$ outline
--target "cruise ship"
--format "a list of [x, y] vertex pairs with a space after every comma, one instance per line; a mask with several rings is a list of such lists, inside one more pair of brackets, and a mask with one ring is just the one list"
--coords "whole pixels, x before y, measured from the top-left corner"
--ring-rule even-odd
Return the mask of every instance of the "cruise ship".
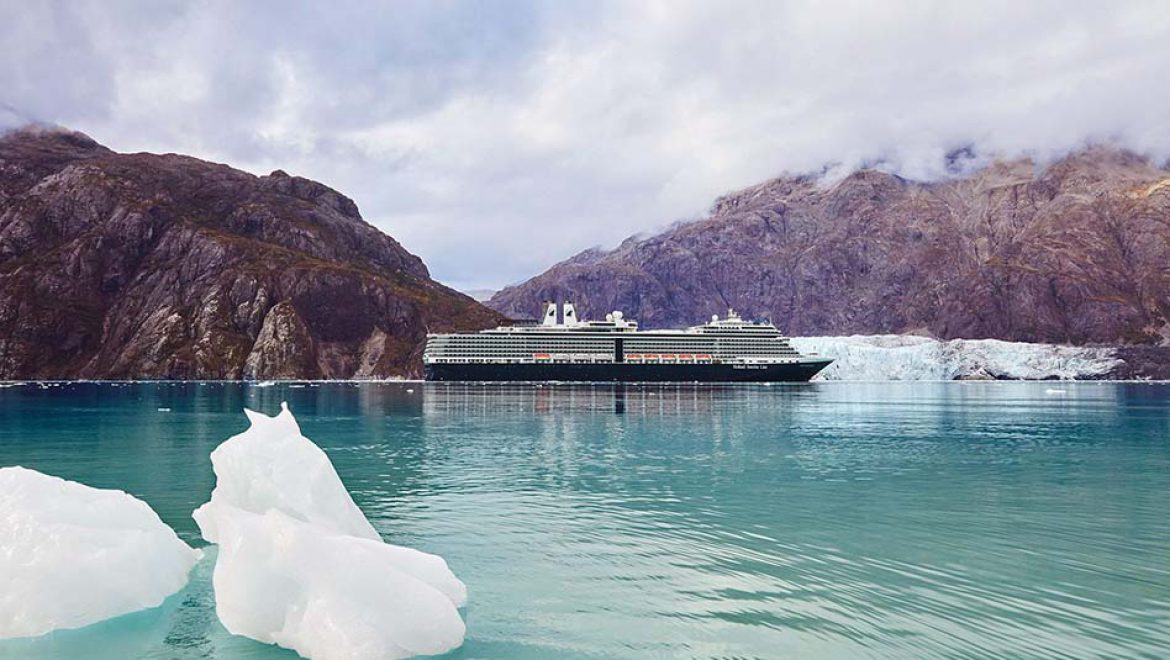
[[806, 382], [830, 363], [832, 359], [798, 353], [771, 323], [745, 321], [731, 309], [724, 319], [714, 315], [709, 322], [679, 330], [639, 330], [637, 321], [627, 320], [619, 310], [606, 315], [604, 321], [580, 321], [572, 302], [564, 302], [559, 319], [557, 305], [545, 301], [540, 321], [498, 327], [476, 333], [429, 334], [423, 358], [425, 378], [434, 381], [561, 381], [590, 382]]

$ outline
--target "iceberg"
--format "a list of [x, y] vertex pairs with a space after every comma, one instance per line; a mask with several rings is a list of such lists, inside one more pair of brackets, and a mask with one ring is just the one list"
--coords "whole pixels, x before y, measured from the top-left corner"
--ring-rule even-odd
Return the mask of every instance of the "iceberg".
[[352, 499], [323, 450], [303, 436], [286, 403], [282, 403], [282, 411], [275, 418], [245, 409], [250, 425], [248, 430], [225, 441], [210, 454], [217, 481], [210, 500], [193, 513], [204, 537], [210, 543], [218, 543], [217, 521], [222, 508], [233, 507], [260, 514], [276, 508], [294, 519], [315, 525], [325, 530], [378, 541], [380, 537]]
[[109, 618], [157, 606], [186, 585], [190, 571], [202, 554], [183, 543], [146, 503], [122, 491], [98, 489], [21, 467], [0, 467], [0, 639], [38, 636], [59, 629], [78, 628]]
[[424, 553], [356, 537], [330, 533], [273, 509], [262, 515], [238, 509], [221, 511], [220, 525], [221, 541], [213, 578], [217, 615], [228, 631], [267, 643], [273, 643], [314, 659], [403, 658], [416, 655], [435, 655], [454, 649], [462, 643], [465, 629], [452, 596], [464, 597], [462, 587], [426, 562]]
[[313, 659], [399, 658], [442, 653], [461, 646], [466, 630], [457, 608], [466, 603], [466, 589], [440, 556], [384, 543], [351, 498], [324, 452], [303, 435], [285, 403], [275, 418], [249, 411], [250, 429], [226, 441], [211, 454], [217, 482], [210, 501], [193, 514], [205, 539], [219, 545], [213, 576], [217, 615], [229, 632], [291, 649]]
[[817, 376], [817, 380], [947, 380], [970, 379], [1066, 380], [1104, 378], [1123, 364], [1112, 348], [1084, 347], [1004, 341], [991, 339], [942, 341], [914, 335], [856, 335], [833, 337], [803, 337], [790, 339], [792, 346], [802, 353], [816, 353], [836, 360]]

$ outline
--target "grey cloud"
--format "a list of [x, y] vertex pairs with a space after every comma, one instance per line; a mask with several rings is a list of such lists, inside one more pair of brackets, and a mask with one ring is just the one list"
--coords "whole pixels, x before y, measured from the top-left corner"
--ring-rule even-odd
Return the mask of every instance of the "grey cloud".
[[0, 126], [30, 117], [83, 130], [115, 149], [187, 152], [261, 172], [279, 167], [322, 180], [356, 198], [365, 216], [425, 258], [436, 277], [462, 287], [497, 286], [520, 279], [580, 249], [697, 216], [717, 195], [787, 171], [846, 171], [869, 162], [917, 178], [949, 176], [957, 165], [947, 155], [967, 147], [963, 168], [997, 155], [1052, 157], [1091, 140], [1113, 140], [1163, 159], [1170, 154], [1170, 92], [1162, 82], [1170, 59], [1170, 14], [1160, 2], [683, 2], [335, 2], [325, 5], [208, 1], [191, 3], [69, 2], [42, 4], [0, 1], [0, 47]]

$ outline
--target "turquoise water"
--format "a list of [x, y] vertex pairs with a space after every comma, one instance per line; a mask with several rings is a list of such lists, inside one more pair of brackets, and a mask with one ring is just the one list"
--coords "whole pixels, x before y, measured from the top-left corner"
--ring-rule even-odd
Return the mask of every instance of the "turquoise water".
[[[356, 500], [387, 540], [442, 554], [470, 589], [467, 642], [454, 658], [805, 657], [1169, 656], [1170, 652], [1170, 386], [1162, 384], [968, 383], [820, 384], [767, 387], [503, 387], [408, 384], [233, 385], [190, 384], [25, 385], [0, 389], [0, 465], [18, 464], [97, 486], [123, 489], [149, 502], [189, 543], [202, 545], [189, 513], [208, 497], [214, 481], [207, 454], [223, 439], [245, 428], [244, 405], [273, 414], [287, 399], [307, 435], [325, 448]], [[203, 561], [188, 588], [158, 608], [76, 631], [0, 643], [0, 658], [291, 658], [290, 653], [227, 634], [213, 616], [209, 561]]]

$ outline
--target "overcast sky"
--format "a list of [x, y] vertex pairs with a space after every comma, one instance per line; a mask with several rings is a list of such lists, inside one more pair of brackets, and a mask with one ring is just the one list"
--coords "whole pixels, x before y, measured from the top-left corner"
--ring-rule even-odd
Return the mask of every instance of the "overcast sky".
[[1170, 152], [1170, 3], [1053, 1], [823, 2], [662, 1], [331, 2], [159, 2], [0, 0], [0, 126], [35, 120], [73, 127], [120, 151], [182, 152], [264, 174], [277, 167], [330, 184], [356, 200], [365, 218], [423, 257], [436, 278], [458, 288], [498, 287], [525, 278], [580, 250], [702, 215], [716, 196], [780, 174], [882, 161], [893, 170], [918, 179], [941, 176], [945, 152], [970, 144], [981, 154], [1053, 156], [1092, 140], [1113, 140], [1164, 159]]

